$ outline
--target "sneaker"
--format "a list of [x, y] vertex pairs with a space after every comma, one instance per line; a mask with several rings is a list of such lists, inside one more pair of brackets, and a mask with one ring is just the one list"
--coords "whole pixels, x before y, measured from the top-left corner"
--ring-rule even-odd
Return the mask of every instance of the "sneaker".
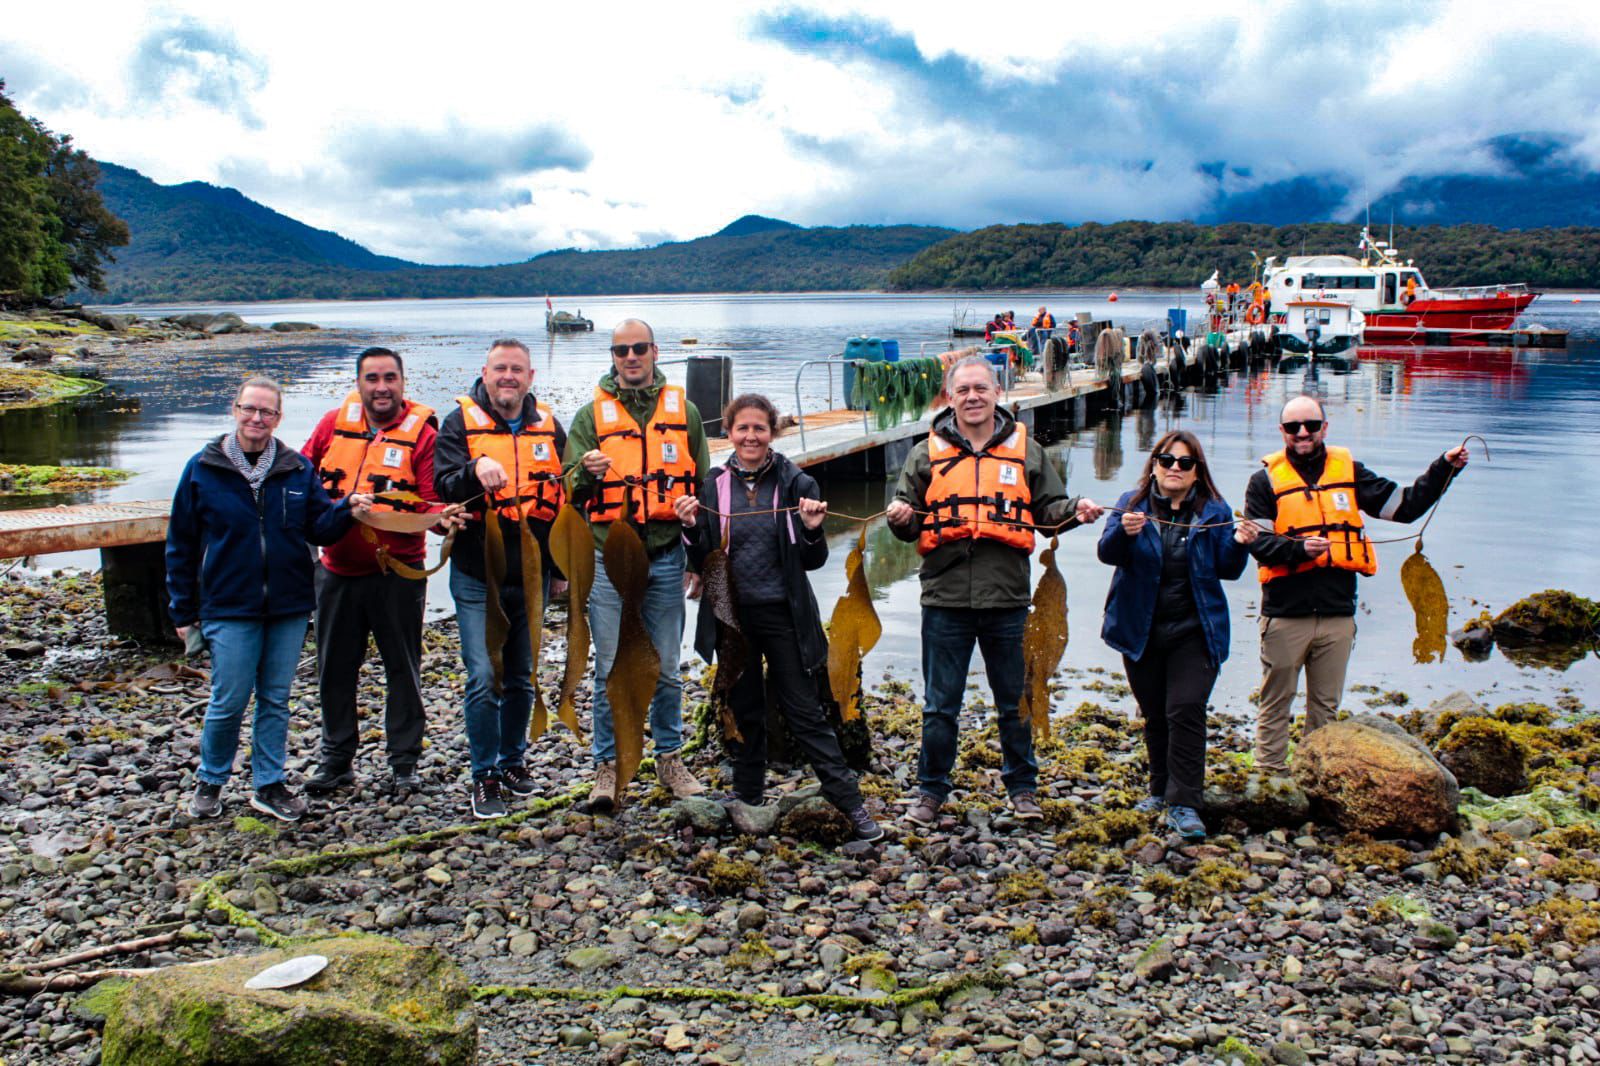
[[1035, 793], [1031, 791], [1017, 793], [1010, 797], [1011, 806], [1016, 817], [1019, 821], [1030, 822], [1041, 822], [1043, 818], [1043, 812]]
[[868, 842], [876, 841], [882, 839], [885, 835], [883, 828], [874, 820], [863, 803], [846, 813], [852, 825], [857, 840]]
[[1207, 834], [1205, 826], [1195, 809], [1183, 806], [1173, 806], [1168, 809], [1166, 820], [1167, 826], [1187, 840], [1193, 841], [1204, 840]]
[[211, 818], [217, 816], [222, 810], [221, 792], [223, 786], [200, 781], [198, 781], [188, 809], [190, 815], [195, 818]]
[[319, 768], [316, 774], [305, 782], [305, 791], [312, 796], [325, 796], [355, 783], [355, 775], [349, 764], [324, 763]]
[[680, 754], [675, 751], [656, 756], [656, 769], [658, 780], [669, 789], [675, 798], [681, 799], [693, 797], [702, 794], [706, 787], [698, 781], [684, 762]]
[[476, 779], [473, 783], [471, 797], [471, 807], [474, 817], [480, 820], [487, 820], [501, 817], [507, 814], [508, 809], [502, 795], [501, 781], [498, 777], [491, 775]]
[[510, 767], [500, 768], [499, 775], [506, 790], [518, 797], [532, 796], [537, 790], [532, 776], [522, 764]]
[[304, 800], [294, 795], [283, 782], [275, 782], [255, 791], [250, 800], [250, 807], [284, 822], [298, 822], [306, 810], [306, 804]]
[[1142, 799], [1134, 805], [1134, 810], [1145, 814], [1158, 813], [1166, 809], [1166, 804], [1164, 798], [1151, 795]]
[[905, 815], [906, 820], [916, 825], [924, 827], [930, 827], [936, 824], [938, 820], [943, 801], [929, 793], [920, 793], [917, 800]]
[[414, 767], [401, 767], [393, 770], [390, 782], [390, 789], [393, 794], [401, 795], [423, 791], [424, 784], [422, 779]]
[[589, 796], [589, 809], [594, 812], [607, 813], [615, 809], [618, 797], [616, 767], [614, 761], [607, 761], [597, 765], [593, 784]]

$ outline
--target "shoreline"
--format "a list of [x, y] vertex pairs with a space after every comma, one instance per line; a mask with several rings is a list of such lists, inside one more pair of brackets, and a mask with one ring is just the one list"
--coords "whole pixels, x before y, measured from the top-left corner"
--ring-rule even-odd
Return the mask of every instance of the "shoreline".
[[[6, 648], [39, 640], [42, 654], [0, 660], [4, 822], [0, 844], [1, 967], [166, 927], [212, 938], [133, 958], [141, 966], [253, 951], [276, 936], [360, 930], [442, 948], [480, 990], [481, 1062], [667, 1060], [817, 1061], [1158, 1061], [1367, 1061], [1600, 1059], [1600, 946], [1596, 814], [1581, 815], [1574, 830], [1550, 831], [1505, 807], [1447, 839], [1375, 843], [1310, 822], [1258, 829], [1222, 819], [1204, 844], [1185, 845], [1130, 809], [1145, 774], [1136, 719], [1053, 689], [1053, 739], [1039, 746], [1045, 826], [1018, 826], [1001, 798], [994, 713], [975, 699], [964, 713], [955, 802], [937, 829], [910, 834], [898, 816], [914, 785], [920, 709], [908, 685], [888, 681], [866, 695], [875, 763], [863, 789], [893, 829], [880, 846], [740, 834], [713, 803], [671, 803], [645, 771], [617, 819], [590, 817], [565, 798], [588, 779], [588, 752], [560, 729], [530, 746], [530, 766], [551, 809], [430, 841], [418, 835], [466, 823], [460, 663], [452, 621], [428, 624], [424, 652], [427, 793], [398, 802], [381, 791], [381, 672], [364, 670], [361, 782], [337, 810], [316, 801], [306, 823], [280, 827], [242, 816], [245, 781], [234, 778], [222, 819], [194, 824], [183, 813], [207, 685], [192, 667], [107, 640], [94, 575], [0, 579]], [[0, 998], [0, 1046], [19, 1063], [98, 1054], [98, 1035], [71, 1010], [72, 992]], [[1520, 736], [1586, 743], [1545, 753], [1538, 780], [1596, 784], [1594, 708], [1571, 696], [1551, 712], [1568, 726], [1529, 726], [1527, 708], [1501, 708]], [[317, 695], [307, 660], [292, 698], [290, 780], [303, 779], [315, 763]], [[1246, 722], [1215, 713], [1209, 779], [1225, 789], [1242, 776]], [[699, 663], [686, 670], [685, 721], [705, 721]], [[716, 777], [718, 738], [698, 730], [697, 773]], [[553, 610], [543, 676], [554, 687], [563, 627]], [[318, 853], [366, 844], [378, 851], [352, 863]], [[940, 994], [911, 1003], [892, 996], [958, 978]], [[601, 994], [619, 984], [643, 993], [607, 1004]], [[799, 774], [771, 791], [793, 797], [810, 779]], [[559, 1001], [526, 988], [582, 989]]]

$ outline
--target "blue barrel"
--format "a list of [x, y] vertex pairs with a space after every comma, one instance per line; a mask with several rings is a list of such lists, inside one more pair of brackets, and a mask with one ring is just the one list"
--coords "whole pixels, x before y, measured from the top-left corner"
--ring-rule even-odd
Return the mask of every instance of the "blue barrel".
[[883, 361], [893, 363], [899, 361], [900, 355], [898, 340], [892, 339], [886, 339], [882, 341]]
[[1174, 335], [1178, 332], [1187, 332], [1187, 309], [1175, 308], [1167, 310], [1167, 324], [1169, 336]]
[[862, 410], [866, 408], [866, 402], [857, 402], [854, 394], [855, 368], [852, 361], [884, 361], [886, 343], [879, 338], [853, 337], [846, 340], [844, 353], [843, 386], [846, 408], [854, 410]]

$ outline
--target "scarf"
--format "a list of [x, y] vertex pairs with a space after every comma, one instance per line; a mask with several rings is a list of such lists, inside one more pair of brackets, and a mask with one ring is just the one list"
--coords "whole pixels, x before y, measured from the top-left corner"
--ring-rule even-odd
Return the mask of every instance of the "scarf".
[[247, 481], [255, 498], [259, 501], [263, 484], [275, 462], [277, 441], [275, 437], [270, 438], [254, 466], [248, 461], [240, 444], [236, 433], [230, 433], [225, 435], [222, 441], [222, 450], [230, 462]]
[[754, 503], [758, 485], [764, 476], [774, 468], [777, 453], [769, 449], [766, 457], [760, 466], [753, 470], [747, 470], [735, 459], [730, 459], [727, 467], [742, 483], [747, 495], [748, 502]]

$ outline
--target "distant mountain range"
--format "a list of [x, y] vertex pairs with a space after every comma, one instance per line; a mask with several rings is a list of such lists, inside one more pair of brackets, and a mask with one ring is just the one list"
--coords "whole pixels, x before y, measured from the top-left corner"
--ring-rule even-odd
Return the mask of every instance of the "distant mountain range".
[[855, 290], [882, 287], [890, 269], [958, 231], [928, 226], [802, 227], [780, 220], [747, 214], [712, 236], [636, 250], [548, 252], [520, 263], [486, 267], [430, 266], [376, 254], [338, 234], [310, 227], [231, 190], [196, 181], [165, 187], [128, 168], [102, 162], [101, 193], [108, 207], [127, 222], [133, 239], [107, 270], [107, 292], [80, 296], [100, 303], [365, 298], [573, 295], [608, 293]]
[[[1112, 226], [996, 226], [968, 233], [930, 225], [808, 227], [751, 214], [706, 237], [641, 249], [602, 251], [557, 250], [517, 263], [486, 267], [430, 266], [377, 254], [338, 234], [304, 225], [233, 190], [195, 181], [165, 187], [126, 167], [102, 162], [101, 192], [108, 207], [128, 223], [133, 239], [107, 270], [107, 292], [78, 296], [105, 303], [295, 299], [580, 295], [608, 293], [793, 291], [1078, 285], [1194, 285], [1215, 267], [1245, 270], [1249, 250], [1265, 255], [1295, 250], [1309, 237], [1323, 250], [1352, 251], [1360, 193], [1340, 174], [1306, 175], [1221, 199], [1195, 223], [1119, 223]], [[1590, 249], [1597, 234], [1571, 227], [1600, 226], [1600, 176], [1590, 170], [1570, 143], [1536, 133], [1497, 138], [1483, 145], [1494, 172], [1409, 178], [1370, 206], [1374, 226], [1385, 231], [1391, 214], [1407, 229], [1400, 246], [1418, 259], [1435, 283], [1517, 280], [1567, 287], [1600, 284]], [[1565, 227], [1550, 234], [1496, 232], [1485, 228]], [[1303, 224], [1331, 220], [1345, 223], [1337, 229]]]

